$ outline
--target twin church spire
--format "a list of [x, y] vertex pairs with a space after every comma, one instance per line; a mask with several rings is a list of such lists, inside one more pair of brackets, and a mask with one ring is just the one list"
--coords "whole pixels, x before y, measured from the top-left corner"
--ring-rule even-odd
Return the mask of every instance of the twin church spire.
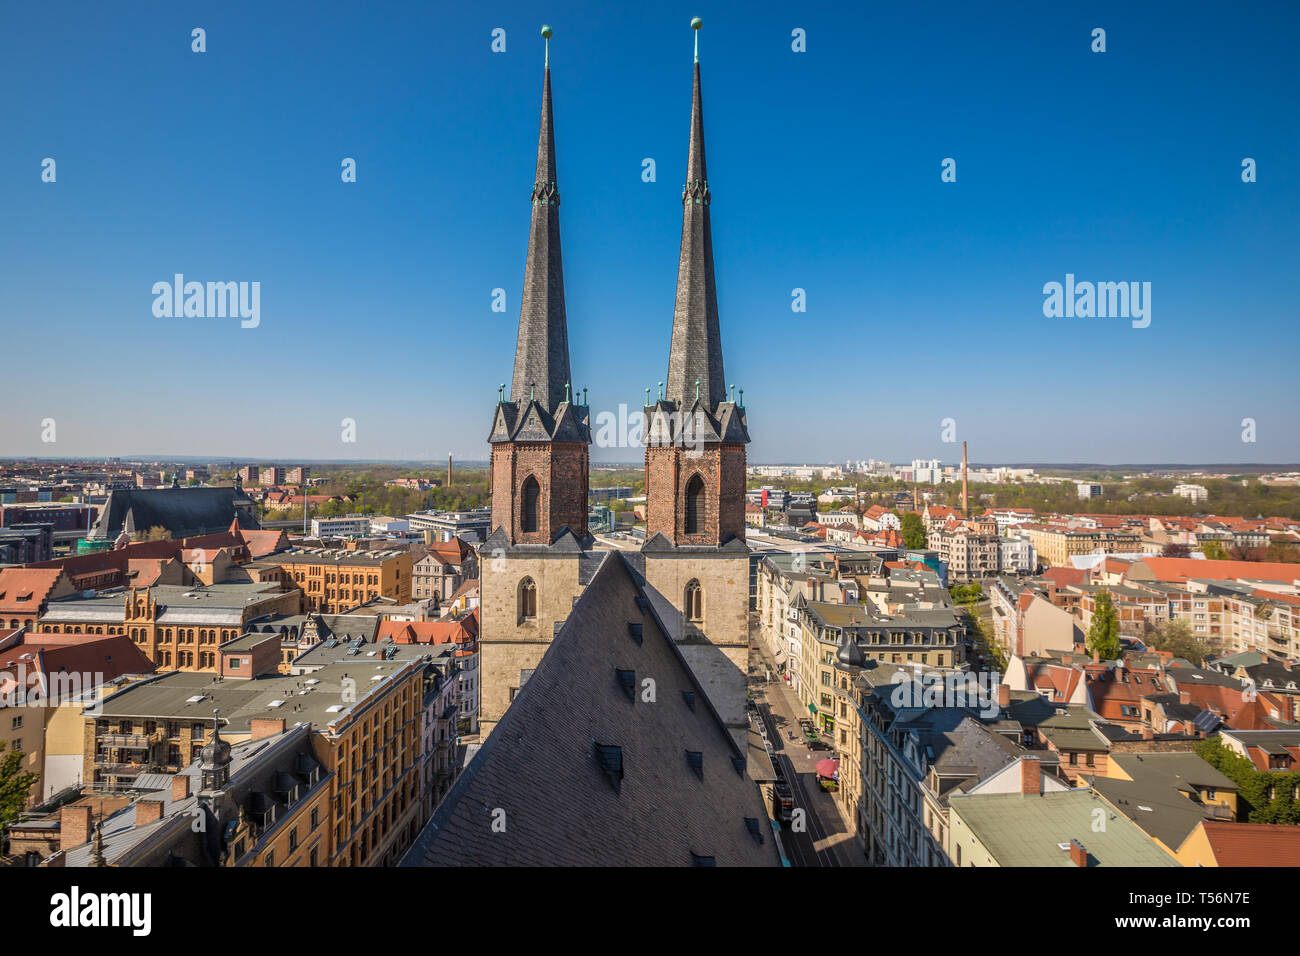
[[[560, 207], [549, 63], [550, 27], [543, 28], [547, 51], [529, 239], [514, 368], [508, 402], [502, 394], [489, 440], [493, 447], [493, 528], [504, 528], [511, 543], [553, 543], [566, 527], [580, 540], [586, 540], [586, 454], [590, 439], [589, 409], [571, 382], [559, 220]], [[723, 367], [710, 221], [711, 197], [706, 168], [697, 33], [686, 183], [682, 190], [683, 219], [675, 306], [666, 387], [657, 404], [648, 408], [647, 443], [662, 447], [698, 443], [741, 447], [748, 439], [743, 408], [727, 398]], [[527, 484], [529, 471], [556, 472], [554, 456], [561, 453], [560, 445], [580, 446], [582, 460], [569, 463], [583, 469], [581, 500], [564, 503], [567, 493], [543, 477], [534, 485]], [[533, 443], [546, 443], [551, 449], [547, 461], [525, 462], [521, 443], [528, 443], [530, 456], [538, 453]], [[726, 469], [727, 489], [717, 488], [715, 494], [732, 491], [731, 467]], [[706, 535], [714, 546], [720, 545], [719, 532]], [[674, 504], [669, 510], [676, 517], [687, 506]], [[680, 422], [688, 416], [695, 423], [684, 431]], [[690, 25], [698, 32], [701, 24], [697, 17]], [[673, 500], [681, 497], [674, 479]], [[647, 458], [648, 482], [654, 469]], [[670, 526], [680, 522], [665, 517]]]
[[690, 409], [697, 397], [707, 413], [714, 414], [719, 403], [726, 401], [714, 268], [710, 215], [711, 196], [706, 168], [700, 71], [697, 52], [694, 71], [687, 177], [682, 193], [683, 218], [674, 319], [665, 397], [680, 409]]
[[543, 36], [547, 38], [548, 54], [544, 74], [543, 94], [528, 248], [511, 397], [516, 404], [536, 400], [549, 415], [554, 415], [561, 404], [572, 400], [559, 219], [560, 196], [557, 177], [549, 59], [550, 27], [543, 27]]

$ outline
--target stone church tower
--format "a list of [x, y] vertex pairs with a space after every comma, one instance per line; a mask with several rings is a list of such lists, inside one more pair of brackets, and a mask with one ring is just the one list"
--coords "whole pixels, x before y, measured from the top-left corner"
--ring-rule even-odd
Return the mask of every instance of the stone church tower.
[[749, 441], [744, 408], [728, 398], [724, 379], [714, 272], [698, 55], [695, 64], [687, 179], [683, 192], [683, 225], [667, 387], [654, 405], [646, 408], [647, 539], [639, 552], [595, 550], [587, 526], [590, 414], [571, 387], [560, 245], [557, 184], [549, 64], [546, 69], [527, 264], [510, 401], [500, 396], [491, 431], [492, 532], [481, 550], [480, 727], [486, 738], [531, 675], [602, 560], [624, 560], [721, 718], [741, 746], [745, 747], [748, 658], [749, 551], [744, 542], [745, 445]]
[[749, 551], [744, 541], [747, 425], [744, 407], [728, 397], [725, 384], [716, 293], [710, 217], [711, 192], [706, 170], [700, 71], [697, 53], [695, 61], [687, 175], [682, 195], [683, 219], [675, 308], [666, 387], [659, 401], [645, 409], [646, 433], [647, 540], [642, 549], [646, 583], [661, 598], [660, 615], [732, 734], [744, 734], [748, 663]]
[[486, 737], [541, 658], [554, 635], [555, 623], [565, 619], [580, 588], [579, 574], [592, 543], [587, 527], [587, 497], [590, 433], [588, 408], [578, 403], [571, 383], [560, 241], [558, 184], [548, 55], [545, 71], [535, 182], [533, 186], [530, 230], [514, 369], [509, 402], [503, 394], [496, 408], [490, 437], [491, 455], [492, 532], [480, 552], [482, 611], [480, 650], [481, 682], [480, 728]]

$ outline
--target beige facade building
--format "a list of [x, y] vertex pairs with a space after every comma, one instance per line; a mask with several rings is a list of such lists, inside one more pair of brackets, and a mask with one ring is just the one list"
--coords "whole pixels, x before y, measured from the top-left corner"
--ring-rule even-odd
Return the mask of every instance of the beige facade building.
[[1102, 553], [1109, 554], [1137, 553], [1143, 549], [1140, 534], [1122, 530], [1095, 528], [1071, 528], [1060, 526], [1036, 525], [1023, 525], [1018, 529], [1021, 536], [1028, 536], [1042, 563], [1048, 566], [1069, 567], [1072, 557]]
[[413, 561], [408, 550], [367, 551], [319, 548], [287, 551], [268, 559], [284, 567], [288, 577], [303, 594], [304, 610], [327, 614], [344, 614], [379, 598], [387, 598], [400, 605], [411, 601]]

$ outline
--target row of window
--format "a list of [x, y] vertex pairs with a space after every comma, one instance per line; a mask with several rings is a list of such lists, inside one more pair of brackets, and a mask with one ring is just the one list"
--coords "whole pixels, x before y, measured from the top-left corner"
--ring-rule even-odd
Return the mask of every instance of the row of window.
[[[684, 534], [691, 535], [702, 533], [705, 529], [706, 503], [705, 485], [699, 473], [695, 473], [687, 480], [684, 498]], [[535, 476], [529, 475], [525, 480], [521, 488], [520, 528], [522, 533], [537, 533], [540, 529], [540, 507], [541, 487]]]
[[[519, 624], [537, 618], [537, 585], [531, 577], [525, 577], [520, 581], [517, 591], [517, 615]], [[698, 580], [692, 579], [684, 589], [683, 611], [688, 622], [703, 622], [703, 590]]]

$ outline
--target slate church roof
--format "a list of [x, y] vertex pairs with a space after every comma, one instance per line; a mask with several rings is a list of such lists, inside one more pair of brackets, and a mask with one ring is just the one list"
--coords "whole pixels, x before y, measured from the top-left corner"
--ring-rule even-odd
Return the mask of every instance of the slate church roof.
[[87, 537], [96, 540], [114, 540], [124, 529], [130, 533], [147, 530], [155, 526], [166, 527], [176, 539], [228, 531], [236, 519], [241, 529], [257, 530], [261, 527], [243, 508], [253, 505], [240, 489], [232, 487], [165, 487], [148, 489], [114, 489]]
[[[458, 780], [404, 860], [403, 866], [691, 866], [769, 866], [780, 862], [759, 788], [744, 769], [744, 758], [652, 608], [621, 551], [608, 553], [524, 688]], [[654, 681], [655, 701], [642, 697], [646, 678]]]

